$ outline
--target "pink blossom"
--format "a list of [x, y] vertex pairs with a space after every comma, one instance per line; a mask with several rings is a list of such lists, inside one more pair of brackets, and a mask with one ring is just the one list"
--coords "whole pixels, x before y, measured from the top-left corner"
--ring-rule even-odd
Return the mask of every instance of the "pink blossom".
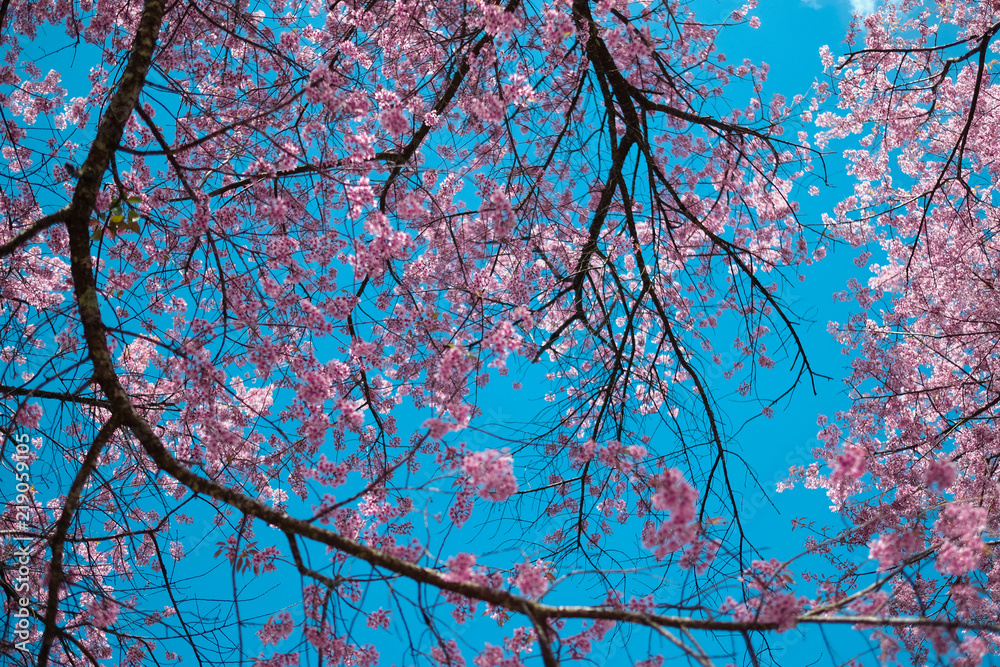
[[27, 429], [37, 429], [44, 413], [43, 408], [38, 403], [25, 403], [20, 405], [15, 415], [15, 422], [19, 425]]
[[272, 618], [256, 633], [265, 646], [272, 644], [277, 644], [286, 639], [290, 634], [294, 626], [290, 612], [284, 611], [277, 614], [277, 619]]
[[635, 663], [634, 667], [662, 667], [665, 658], [661, 655], [653, 655], [646, 659], [639, 661]]
[[328, 375], [319, 369], [312, 371], [308, 371], [301, 376], [301, 382], [297, 388], [297, 394], [300, 400], [308, 406], [321, 406], [330, 396], [332, 392], [332, 384]]
[[376, 609], [376, 610], [369, 612], [366, 623], [369, 628], [374, 629], [388, 629], [390, 622], [388, 612], [381, 608]]
[[345, 397], [338, 400], [336, 406], [340, 413], [339, 421], [352, 430], [359, 430], [364, 423], [364, 414], [362, 410], [359, 410], [359, 401]]
[[483, 451], [470, 453], [463, 458], [462, 470], [468, 477], [470, 486], [479, 488], [479, 497], [496, 502], [502, 502], [518, 491], [518, 485], [513, 472], [513, 460], [510, 455], [493, 449], [488, 449]]
[[895, 535], [885, 535], [873, 540], [869, 543], [869, 557], [879, 563], [878, 567], [879, 571], [886, 571], [898, 564], [901, 558], [901, 551], [897, 544]]
[[435, 662], [442, 667], [465, 667], [466, 662], [458, 645], [454, 639], [449, 639], [431, 648], [431, 655]]
[[95, 627], [107, 628], [114, 624], [118, 618], [121, 608], [117, 603], [107, 599], [97, 599], [88, 608], [88, 612], [92, 618], [92, 622]]
[[944, 537], [944, 541], [938, 552], [936, 566], [941, 573], [954, 576], [960, 576], [977, 567], [983, 554], [982, 533], [986, 525], [987, 514], [985, 508], [966, 502], [949, 503], [941, 513], [934, 527], [936, 531]]
[[259, 659], [254, 663], [254, 667], [294, 667], [300, 664], [300, 654], [297, 652], [285, 654], [276, 654], [270, 658], [266, 659]]
[[645, 548], [652, 549], [657, 559], [665, 558], [668, 554], [679, 550], [696, 539], [699, 528], [695, 522], [695, 503], [699, 495], [686, 481], [678, 470], [671, 468], [652, 479], [652, 485], [655, 490], [650, 501], [654, 509], [670, 512], [670, 519], [659, 525], [652, 521], [647, 521], [642, 531], [642, 543]]
[[523, 596], [533, 599], [539, 599], [548, 591], [550, 571], [549, 564], [539, 560], [532, 564], [530, 561], [519, 563], [514, 567], [517, 573], [512, 579], [513, 585], [517, 587]]
[[983, 658], [990, 653], [990, 646], [980, 637], [970, 634], [965, 637], [961, 644], [959, 649], [964, 655], [953, 663], [957, 667], [977, 667], [982, 664]]
[[956, 474], [953, 466], [948, 462], [935, 459], [928, 462], [924, 472], [924, 480], [928, 487], [936, 485], [941, 491], [947, 490], [952, 484], [956, 478]]
[[408, 122], [401, 109], [397, 107], [392, 107], [380, 113], [380, 122], [384, 130], [391, 136], [397, 136], [405, 134], [410, 128], [410, 123]]
[[837, 455], [835, 467], [832, 476], [832, 480], [836, 482], [841, 482], [850, 483], [858, 479], [866, 471], [866, 458], [865, 453], [861, 448], [848, 446], [841, 453]]
[[446, 564], [448, 570], [444, 577], [449, 580], [479, 582], [483, 580], [482, 574], [475, 571], [476, 557], [474, 554], [463, 552], [450, 557]]
[[456, 425], [452, 423], [439, 418], [429, 418], [422, 423], [421, 427], [427, 430], [428, 437], [433, 440], [439, 440], [447, 434], [455, 429]]
[[805, 606], [806, 598], [787, 593], [782, 593], [766, 599], [760, 612], [759, 619], [765, 623], [777, 623], [777, 632], [782, 633], [793, 628], [797, 625], [798, 616], [803, 612]]
[[499, 667], [504, 659], [503, 648], [486, 643], [483, 649], [473, 661], [476, 667]]

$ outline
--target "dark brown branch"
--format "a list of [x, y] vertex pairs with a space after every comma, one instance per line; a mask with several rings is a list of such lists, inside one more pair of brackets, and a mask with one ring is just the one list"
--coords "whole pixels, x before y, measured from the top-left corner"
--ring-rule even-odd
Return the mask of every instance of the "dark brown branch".
[[36, 221], [22, 230], [6, 243], [0, 245], [0, 257], [8, 256], [20, 247], [30, 241], [38, 234], [52, 226], [65, 220], [68, 207], [59, 210]]
[[291, 533], [286, 533], [294, 561], [299, 572], [324, 584], [331, 590], [335, 590], [345, 581], [344, 577], [338, 574], [333, 579], [312, 569], [305, 565], [296, 541], [296, 536]]
[[[493, 43], [494, 39], [493, 35], [484, 35], [462, 59], [457, 69], [451, 78], [447, 87], [431, 110], [440, 117], [450, 105], [465, 79], [471, 68], [471, 63], [482, 51], [486, 46]], [[405, 165], [413, 156], [432, 129], [425, 121], [395, 159], [396, 164], [383, 186], [379, 204], [380, 210], [385, 210], [387, 194], [391, 186], [399, 177]], [[508, 14], [512, 12], [520, 5], [520, 0], [509, 0], [504, 9]]]
[[83, 489], [97, 465], [99, 455], [114, 433], [120, 425], [118, 420], [114, 416], [100, 429], [85, 457], [66, 496], [60, 517], [56, 523], [54, 532], [50, 542], [51, 555], [46, 608], [44, 618], [44, 629], [39, 650], [38, 667], [46, 667], [52, 643], [56, 635], [56, 620], [60, 598], [60, 589], [65, 581], [65, 574], [62, 567], [64, 541], [78, 507]]
[[12, 396], [30, 398], [50, 399], [95, 407], [110, 408], [108, 400], [102, 399], [78, 396], [68, 392], [56, 392], [37, 389], [30, 389], [22, 387], [16, 387], [4, 385], [0, 385], [0, 393], [5, 397]]
[[146, 113], [141, 104], [137, 104], [135, 108], [136, 113], [140, 116], [152, 133], [162, 148], [167, 159], [175, 171], [179, 179], [192, 200], [197, 199], [197, 195], [184, 177], [182, 167], [178, 162], [174, 153], [170, 148], [165, 138], [155, 124], [152, 118]]

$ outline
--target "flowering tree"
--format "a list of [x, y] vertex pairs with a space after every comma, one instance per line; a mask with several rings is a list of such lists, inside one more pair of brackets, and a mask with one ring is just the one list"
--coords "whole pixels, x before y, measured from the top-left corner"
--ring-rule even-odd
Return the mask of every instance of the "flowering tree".
[[[858, 589], [858, 558], [840, 552], [832, 575], [805, 572], [810, 589], [797, 589], [790, 564], [764, 559], [740, 518], [740, 466], [719, 401], [729, 393], [755, 397], [768, 417], [777, 398], [760, 393], [757, 375], [786, 360], [796, 384], [814, 376], [781, 282], [822, 255], [792, 198], [817, 157], [805, 130], [829, 89], [810, 100], [763, 97], [766, 65], [730, 65], [714, 45], [719, 29], [754, 19], [743, 6], [722, 25], [707, 25], [679, 3], [506, 2], [167, 3], [150, 0], [121, 3], [6, 3], [1, 6], [6, 175], [2, 194], [4, 463], [17, 479], [2, 490], [7, 664], [308, 664], [547, 665], [608, 658], [615, 637], [633, 661], [650, 667], [678, 654], [704, 666], [725, 655], [759, 664], [770, 636], [803, 623], [898, 626], [916, 653], [925, 638], [944, 656], [962, 631], [985, 628], [971, 571], [988, 577], [981, 538], [989, 508], [981, 470], [991, 459], [978, 420], [989, 412], [987, 325], [965, 322], [922, 351], [928, 338], [852, 324], [848, 335], [865, 345], [858, 383], [894, 368], [893, 399], [943, 410], [931, 427], [924, 408], [859, 401], [845, 448], [834, 425], [825, 429], [830, 476], [808, 471], [860, 527], [839, 540], [812, 541], [813, 551], [871, 543], [884, 583]], [[957, 69], [985, 52], [995, 30], [965, 25], [956, 6], [948, 16], [968, 31], [949, 47], [928, 48], [930, 17], [866, 26], [877, 42], [843, 63], [841, 95], [860, 116], [820, 116], [843, 134], [874, 121], [887, 153], [902, 147], [923, 190], [887, 189], [864, 204], [910, 211], [909, 278], [883, 283], [905, 295], [892, 326], [913, 325], [915, 303], [936, 291], [931, 239], [955, 272], [986, 266], [954, 225], [986, 227], [987, 193], [965, 208], [952, 200], [959, 187], [972, 197], [975, 141], [989, 142], [984, 58], [975, 77]], [[76, 59], [93, 58], [86, 91], [66, 91], [53, 57], [28, 50], [59, 29]], [[921, 446], [875, 442], [897, 428], [970, 438], [949, 460]], [[485, 407], [504, 390], [531, 408], [519, 424], [495, 425]], [[862, 475], [894, 469], [895, 500]], [[940, 152], [945, 129], [955, 135], [948, 160], [930, 165], [919, 150]], [[950, 293], [920, 334], [958, 314]], [[949, 582], [914, 581], [924, 560], [936, 563]], [[984, 631], [958, 649], [971, 660], [992, 640]], [[950, 599], [933, 607], [920, 586], [950, 586]], [[880, 228], [872, 221], [844, 232], [862, 241]], [[982, 330], [981, 352], [970, 351], [963, 327]], [[925, 372], [928, 363], [958, 384], [940, 387]], [[937, 497], [959, 479], [969, 481], [955, 500]], [[906, 340], [906, 368], [888, 360]], [[877, 75], [891, 65], [901, 73], [889, 86]]]
[[[871, 265], [867, 285], [855, 280], [841, 298], [858, 302], [860, 313], [834, 331], [852, 356], [853, 407], [823, 428], [821, 458], [827, 466], [795, 471], [829, 490], [830, 497], [852, 527], [844, 541], [854, 555], [874, 560], [879, 575], [865, 593], [865, 605], [884, 614], [905, 614], [937, 621], [893, 629], [881, 638], [883, 654], [892, 658], [901, 648], [922, 659], [957, 645], [956, 664], [975, 664], [996, 650], [1000, 575], [994, 549], [999, 532], [996, 419], [1000, 399], [994, 379], [997, 366], [997, 247], [996, 150], [999, 8], [995, 2], [891, 3], [853, 25], [847, 41], [853, 50], [838, 60], [824, 52], [824, 63], [836, 82], [838, 111], [820, 115], [818, 143], [858, 135], [860, 147], [844, 152], [856, 182], [853, 195], [841, 202], [829, 224], [856, 246], [867, 244], [858, 265], [868, 262], [874, 249], [886, 259]], [[956, 629], [964, 624], [989, 631], [963, 634]]]

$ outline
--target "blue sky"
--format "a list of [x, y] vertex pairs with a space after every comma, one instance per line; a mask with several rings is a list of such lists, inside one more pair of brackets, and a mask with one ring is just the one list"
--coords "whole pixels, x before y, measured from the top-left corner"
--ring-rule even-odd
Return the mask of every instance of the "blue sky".
[[[772, 420], [757, 415], [739, 431], [736, 441], [765, 489], [747, 489], [743, 515], [751, 533], [758, 535], [758, 546], [767, 547], [767, 556], [785, 560], [801, 553], [803, 530], [792, 531], [791, 519], [805, 517], [836, 529], [843, 525], [839, 516], [831, 511], [825, 491], [799, 488], [779, 494], [774, 493], [775, 484], [787, 475], [788, 465], [806, 465], [814, 460], [810, 450], [817, 445], [817, 418], [821, 413], [833, 418], [835, 412], [850, 407], [843, 380], [850, 362], [826, 330], [829, 320], [846, 321], [852, 305], [833, 301], [832, 294], [843, 289], [850, 276], [866, 282], [865, 270], [854, 265], [853, 259], [864, 250], [841, 244], [832, 246], [826, 260], [803, 269], [804, 283], [791, 286], [787, 296], [802, 323], [800, 331], [816, 371], [832, 379], [816, 381], [816, 395], [801, 385], [790, 399], [777, 406]], [[720, 49], [732, 61], [745, 57], [771, 65], [764, 93], [806, 94], [813, 81], [822, 74], [818, 48], [827, 44], [835, 55], [844, 52], [843, 39], [853, 11], [871, 12], [873, 0], [764, 0], [750, 13], [762, 19], [758, 30], [745, 26], [720, 33]], [[869, 649], [861, 634], [842, 627], [822, 634], [815, 628], [800, 628], [773, 638], [775, 665], [839, 664]], [[853, 189], [838, 153], [826, 156], [828, 183], [815, 198], [800, 194], [801, 217], [814, 224]], [[768, 379], [783, 389], [780, 367], [769, 376], [760, 375], [765, 393]], [[877, 657], [869, 655], [864, 664], [877, 664]], [[756, 412], [756, 406], [749, 405], [746, 412]], [[738, 423], [738, 410], [730, 416]], [[702, 3], [691, 3], [696, 12]]]

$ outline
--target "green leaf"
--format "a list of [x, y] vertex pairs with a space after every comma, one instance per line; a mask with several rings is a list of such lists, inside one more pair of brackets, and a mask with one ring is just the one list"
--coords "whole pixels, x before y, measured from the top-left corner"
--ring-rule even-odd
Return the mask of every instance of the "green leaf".
[[135, 195], [128, 198], [127, 201], [129, 204], [136, 205], [140, 204], [142, 202], [142, 198], [139, 196], [135, 196]]

